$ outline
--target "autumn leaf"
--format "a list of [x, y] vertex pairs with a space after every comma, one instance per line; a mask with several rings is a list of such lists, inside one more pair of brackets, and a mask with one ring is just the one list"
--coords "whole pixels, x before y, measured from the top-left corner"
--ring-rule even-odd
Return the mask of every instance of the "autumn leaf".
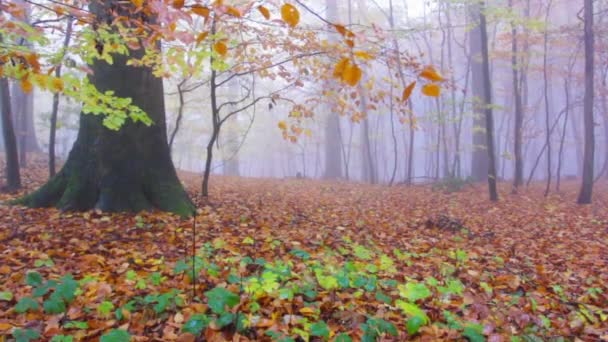
[[404, 89], [402, 97], [402, 102], [406, 102], [410, 97], [416, 85], [416, 81], [414, 81]]
[[228, 49], [225, 43], [221, 41], [217, 42], [216, 42], [213, 47], [214, 51], [216, 52], [223, 57], [226, 56]]
[[206, 21], [209, 18], [210, 10], [206, 7], [196, 4], [191, 7], [191, 10], [193, 13], [203, 17], [204, 17]]
[[233, 16], [237, 18], [240, 18], [242, 15], [240, 11], [236, 8], [232, 6], [227, 6], [226, 11], [226, 13]]
[[184, 7], [184, 0], [173, 0], [172, 5], [172, 7], [176, 9], [180, 9]]
[[333, 76], [336, 78], [342, 78], [342, 74], [343, 74], [346, 67], [350, 62], [351, 61], [347, 58], [343, 58], [335, 65]]
[[342, 76], [342, 80], [346, 83], [351, 86], [356, 86], [361, 79], [362, 75], [362, 71], [356, 64], [352, 63], [348, 63], [345, 67]]
[[131, 0], [131, 1], [137, 8], [141, 8], [143, 5], [144, 0]]
[[29, 77], [25, 76], [27, 77], [23, 77], [20, 82], [20, 85], [22, 89], [25, 93], [28, 93], [32, 92], [33, 88], [33, 85], [30, 80]]
[[258, 8], [259, 12], [263, 15], [266, 20], [270, 19], [270, 14], [269, 10], [265, 7], [263, 6], [259, 6]]
[[423, 94], [430, 97], [439, 97], [441, 93], [441, 89], [440, 86], [434, 83], [430, 83], [423, 86], [422, 91]]
[[49, 89], [53, 92], [56, 93], [63, 91], [64, 87], [64, 85], [63, 81], [59, 78], [53, 77], [50, 81]]
[[355, 50], [354, 55], [364, 60], [370, 60], [374, 59], [374, 56], [373, 56], [367, 52], [363, 51], [356, 51]]
[[197, 35], [196, 42], [198, 44], [199, 44], [206, 39], [209, 33], [208, 30]]
[[279, 121], [278, 123], [278, 127], [282, 130], [287, 130], [287, 125], [285, 121]]
[[281, 8], [281, 14], [283, 21], [285, 21], [289, 26], [293, 28], [297, 26], [299, 22], [300, 18], [300, 15], [298, 11], [293, 5], [286, 3]]
[[443, 77], [437, 72], [433, 66], [428, 66], [424, 68], [420, 74], [420, 77], [427, 79], [433, 82], [440, 82], [444, 81]]

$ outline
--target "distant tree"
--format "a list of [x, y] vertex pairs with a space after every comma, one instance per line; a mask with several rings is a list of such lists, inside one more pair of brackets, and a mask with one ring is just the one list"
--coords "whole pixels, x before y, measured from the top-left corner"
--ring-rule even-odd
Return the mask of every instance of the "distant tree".
[[480, 15], [480, 23], [481, 47], [482, 53], [483, 75], [484, 99], [483, 103], [485, 116], [485, 125], [486, 141], [488, 161], [487, 177], [489, 188], [489, 192], [491, 201], [498, 201], [496, 167], [494, 143], [494, 123], [492, 106], [492, 86], [490, 76], [490, 68], [488, 42], [487, 27], [485, 11], [485, 0], [480, 3], [479, 13]]
[[595, 141], [594, 130], [595, 126], [594, 119], [594, 55], [595, 51], [594, 24], [593, 0], [584, 0], [584, 34], [585, 56], [585, 84], [584, 107], [584, 122], [585, 134], [584, 147], [583, 168], [582, 183], [577, 202], [580, 204], [590, 204], [592, 200], [594, 177]]

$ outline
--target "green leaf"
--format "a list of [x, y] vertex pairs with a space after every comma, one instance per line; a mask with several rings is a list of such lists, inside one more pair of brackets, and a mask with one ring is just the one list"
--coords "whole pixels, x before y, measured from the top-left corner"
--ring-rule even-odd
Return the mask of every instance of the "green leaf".
[[78, 287], [78, 283], [76, 282], [71, 274], [68, 274], [60, 279], [60, 282], [56, 289], [55, 293], [58, 293], [67, 303], [71, 303], [75, 298], [75, 294]]
[[299, 249], [294, 249], [289, 253], [304, 260], [309, 260], [311, 256], [310, 255], [309, 253], [303, 250]]
[[383, 302], [390, 305], [392, 302], [392, 298], [389, 296], [379, 291], [377, 291], [375, 295], [376, 300]]
[[334, 342], [352, 342], [352, 340], [350, 336], [345, 333], [342, 333], [335, 337], [335, 339]]
[[101, 342], [129, 342], [131, 338], [131, 336], [127, 331], [120, 329], [114, 329], [109, 332], [101, 336], [100, 341]]
[[235, 319], [235, 314], [227, 312], [223, 312], [220, 316], [215, 322], [215, 323], [220, 329], [225, 327], [233, 323]]
[[26, 284], [30, 286], [37, 287], [43, 284], [43, 278], [41, 274], [37, 272], [33, 271], [32, 272], [28, 272], [26, 276]]
[[65, 329], [78, 329], [85, 330], [89, 327], [87, 322], [81, 321], [71, 321], [64, 324], [64, 326]]
[[0, 301], [11, 301], [13, 298], [13, 293], [9, 291], [0, 291]]
[[66, 312], [66, 306], [64, 301], [58, 293], [59, 292], [55, 292], [50, 296], [51, 297], [43, 302], [43, 306], [45, 313], [50, 314], [58, 314]]
[[421, 309], [415, 304], [406, 302], [401, 300], [397, 300], [396, 302], [396, 306], [402, 310], [404, 314], [405, 314], [411, 317], [417, 317], [421, 318], [424, 324], [426, 324], [430, 323], [430, 320], [424, 311]]
[[40, 338], [40, 334], [38, 331], [31, 329], [22, 329], [18, 328], [14, 330], [12, 334], [16, 341], [17, 342], [27, 342]]
[[416, 282], [408, 282], [407, 284], [398, 286], [400, 296], [407, 299], [411, 302], [415, 302], [420, 299], [425, 299], [431, 296], [431, 292], [424, 284]]
[[329, 328], [325, 322], [324, 321], [320, 321], [311, 325], [310, 331], [310, 335], [312, 336], [323, 337], [324, 339], [328, 339], [329, 337], [330, 332]]
[[42, 266], [50, 267], [54, 266], [54, 263], [52, 259], [39, 259], [34, 262], [35, 267], [44, 267]]
[[247, 237], [243, 239], [242, 243], [244, 244], [253, 245], [255, 243], [254, 239], [250, 237]]
[[71, 342], [73, 341], [73, 337], [72, 336], [60, 335], [55, 335], [51, 340], [51, 342]]
[[182, 332], [190, 333], [196, 336], [199, 336], [203, 330], [207, 328], [211, 320], [210, 318], [203, 314], [194, 314], [182, 327]]
[[103, 316], [108, 316], [114, 308], [114, 306], [112, 302], [108, 301], [103, 301], [105, 302], [100, 303], [98, 307], [97, 308], [98, 313]]
[[137, 277], [137, 273], [133, 270], [128, 270], [126, 274], [126, 279], [130, 281], [135, 281]]
[[206, 296], [208, 300], [208, 304], [212, 311], [217, 314], [221, 314], [225, 312], [225, 306], [227, 305], [231, 308], [237, 305], [240, 301], [240, 297], [224, 288], [217, 287], [209, 291], [205, 292], [205, 296]]
[[15, 312], [20, 313], [24, 313], [30, 310], [34, 311], [38, 310], [39, 306], [38, 302], [32, 298], [30, 297], [22, 297], [15, 306]]
[[464, 327], [463, 336], [465, 337], [471, 342], [485, 342], [486, 339], [483, 335], [483, 325], [471, 323]]
[[360, 245], [355, 245], [353, 249], [353, 251], [356, 257], [363, 260], [371, 260], [372, 256], [372, 252], [368, 249]]
[[424, 324], [424, 319], [419, 316], [414, 316], [407, 320], [407, 331], [409, 335], [415, 335]]

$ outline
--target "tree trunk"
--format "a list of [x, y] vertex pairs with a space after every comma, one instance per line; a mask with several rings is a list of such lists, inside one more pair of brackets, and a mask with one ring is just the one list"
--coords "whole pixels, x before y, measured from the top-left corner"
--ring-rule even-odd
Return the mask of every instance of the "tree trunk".
[[[50, 121], [49, 144], [49, 148], [48, 152], [49, 156], [49, 179], [56, 175], [56, 168], [55, 163], [56, 159], [55, 154], [55, 148], [57, 120], [58, 114], [60, 96], [59, 93], [55, 93], [53, 97], [52, 111]], [[74, 18], [70, 16], [67, 20], [66, 29], [63, 45], [64, 56], [65, 56], [65, 52], [69, 46], [72, 34], [73, 22]], [[55, 77], [60, 78], [62, 73], [62, 60], [57, 66], [55, 70]]]
[[[511, 22], [512, 32], [512, 61], [513, 83], [513, 88], [515, 104], [514, 146], [514, 154], [515, 166], [513, 184], [513, 190], [516, 192], [519, 186], [523, 185], [523, 165], [524, 161], [522, 153], [522, 147], [523, 125], [524, 118], [520, 83], [519, 78], [518, 48], [517, 31], [517, 26], [513, 21]], [[513, 0], [509, 0], [509, 4], [510, 8], [513, 8]]]
[[3, 139], [6, 157], [6, 181], [5, 190], [11, 192], [19, 189], [21, 185], [19, 163], [17, 147], [17, 143], [12, 120], [11, 103], [10, 98], [9, 81], [5, 78], [0, 78], [0, 97], [2, 113], [2, 119]]
[[592, 200], [595, 150], [594, 123], [594, 52], [593, 11], [593, 0], [584, 0], [584, 29], [585, 51], [585, 80], [584, 113], [585, 139], [583, 163], [583, 176], [581, 188], [577, 202], [580, 204], [590, 204]]
[[481, 2], [480, 15], [481, 47], [482, 51], [483, 69], [484, 103], [486, 128], [485, 126], [486, 136], [486, 141], [488, 161], [488, 173], [487, 178], [489, 187], [490, 201], [498, 201], [495, 157], [494, 144], [494, 128], [493, 113], [491, 105], [492, 103], [492, 92], [490, 74], [490, 69], [488, 45], [487, 27], [485, 13], [485, 0]]
[[[548, 196], [552, 180], [552, 152], [551, 137], [549, 99], [548, 53], [548, 27], [545, 27], [544, 34], [543, 70], [544, 89], [545, 111], [545, 121], [547, 153], [547, 178], [544, 196]], [[549, 1], [546, 11], [545, 21], [545, 25], [549, 26], [549, 17], [552, 1]]]
[[[112, 131], [103, 126], [103, 116], [81, 114], [78, 136], [64, 166], [57, 175], [37, 191], [23, 198], [18, 202], [31, 207], [48, 207], [53, 206], [66, 210], [88, 210], [94, 208], [114, 212], [158, 209], [175, 213], [184, 216], [193, 215], [195, 208], [177, 177], [170, 155], [166, 132], [164, 95], [162, 79], [154, 77], [151, 68], [127, 66], [127, 62], [130, 57], [115, 55], [112, 66], [101, 60], [96, 60], [91, 67], [94, 73], [89, 78], [91, 83], [101, 92], [114, 91], [116, 96], [124, 98], [131, 98], [134, 104], [146, 112], [154, 123], [150, 126], [129, 121], [118, 131]], [[99, 20], [105, 21], [112, 6], [116, 6], [116, 1], [94, 1], [90, 6], [92, 12], [96, 14]], [[144, 50], [131, 50], [129, 56], [137, 58], [143, 56]]]
[[[469, 31], [472, 63], [472, 88], [474, 116], [472, 133], [473, 137], [473, 146], [472, 157], [471, 176], [474, 181], [482, 181], [487, 179], [489, 168], [488, 149], [485, 129], [486, 121], [483, 114], [484, 110], [483, 104], [485, 96], [484, 81], [484, 66], [482, 62], [483, 58], [483, 48], [481, 24], [479, 21], [481, 14], [480, 4], [476, 2], [469, 6], [469, 11], [474, 25], [473, 29]], [[487, 37], [487, 27], [485, 36]], [[487, 47], [487, 39], [485, 44]]]

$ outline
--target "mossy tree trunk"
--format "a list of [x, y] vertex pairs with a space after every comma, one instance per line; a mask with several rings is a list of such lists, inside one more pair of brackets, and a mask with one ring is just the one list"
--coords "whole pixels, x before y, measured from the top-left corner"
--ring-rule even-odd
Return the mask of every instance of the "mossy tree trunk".
[[[94, 72], [88, 79], [102, 92], [112, 90], [119, 97], [132, 99], [134, 103], [147, 113], [154, 123], [150, 126], [129, 121], [118, 131], [108, 130], [103, 124], [103, 116], [81, 114], [78, 136], [63, 168], [40, 189], [20, 200], [21, 203], [31, 207], [49, 207], [53, 206], [66, 210], [87, 210], [95, 208], [110, 212], [137, 211], [156, 209], [175, 213], [184, 216], [193, 215], [195, 208], [177, 177], [170, 155], [166, 132], [163, 84], [161, 79], [155, 77], [149, 68], [126, 66], [128, 56], [114, 56], [114, 62], [111, 66], [103, 61], [98, 60], [91, 66]], [[140, 57], [144, 51], [130, 51], [130, 57]], [[99, 7], [111, 6], [111, 0]]]

